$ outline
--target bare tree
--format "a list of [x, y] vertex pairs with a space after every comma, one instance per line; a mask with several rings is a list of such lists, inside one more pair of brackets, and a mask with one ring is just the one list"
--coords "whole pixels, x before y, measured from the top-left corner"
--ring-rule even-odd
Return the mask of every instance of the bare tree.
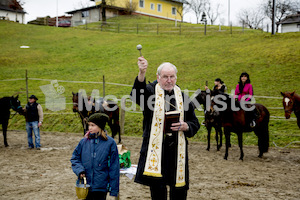
[[213, 5], [211, 1], [212, 0], [208, 0], [206, 1], [205, 10], [206, 14], [208, 17], [210, 21], [210, 24], [213, 25], [215, 21], [216, 21], [220, 14], [220, 10], [219, 12], [220, 7], [220, 3], [216, 4], [216, 6]]
[[[78, 7], [81, 9], [82, 8], [86, 8], [90, 6], [90, 0], [83, 0], [78, 3]], [[75, 9], [77, 9], [76, 7]]]
[[190, 5], [188, 1], [186, 0], [182, 0], [182, 4], [183, 2], [182, 6], [181, 4], [177, 4], [174, 6], [176, 9], [176, 11], [179, 15], [181, 19], [181, 22], [183, 22], [183, 16], [190, 11]]
[[[275, 19], [277, 22], [282, 22], [280, 21], [288, 15], [290, 15], [298, 12], [300, 8], [300, 0], [276, 0], [276, 4]], [[272, 16], [273, 10], [272, 6], [273, 0], [266, 0], [268, 1], [263, 1], [261, 6], [265, 15], [266, 16], [271, 20], [272, 20]], [[278, 24], [276, 27], [276, 32], [278, 32]]]
[[138, 2], [134, 2], [127, 0], [129, 1], [126, 1], [125, 5], [125, 9], [127, 13], [131, 15], [131, 14], [137, 10]]
[[248, 27], [252, 29], [260, 29], [263, 21], [264, 17], [263, 13], [257, 9], [243, 9], [238, 13], [238, 17], [239, 21]]
[[201, 13], [205, 10], [206, 0], [188, 0], [188, 1], [190, 8], [194, 13], [196, 17], [197, 23], [199, 23]]
[[115, 0], [107, 0], [107, 5], [113, 6], [117, 5], [115, 3]]

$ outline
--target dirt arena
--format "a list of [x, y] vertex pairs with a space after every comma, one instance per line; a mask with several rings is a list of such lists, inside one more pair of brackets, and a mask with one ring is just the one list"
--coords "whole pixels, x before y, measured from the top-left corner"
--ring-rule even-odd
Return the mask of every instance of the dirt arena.
[[[244, 147], [245, 158], [243, 162], [238, 160], [239, 156], [239, 148], [235, 145], [230, 149], [228, 161], [223, 160], [224, 150], [224, 146], [219, 153], [213, 144], [210, 152], [206, 151], [206, 144], [193, 142], [190, 142], [189, 147], [190, 171], [190, 188], [188, 195], [188, 200], [217, 199], [261, 199], [265, 200], [276, 199], [300, 199], [300, 149], [287, 149], [280, 151], [276, 148], [270, 148], [269, 153], [265, 154], [263, 159], [258, 158], [257, 147]], [[41, 133], [41, 143], [43, 147], [40, 151], [27, 149], [26, 131], [8, 131], [8, 137], [9, 147], [5, 148], [3, 144], [3, 138], [1, 133], [0, 140], [0, 163], [1, 169], [0, 174], [1, 178], [0, 187], [0, 199], [11, 200], [44, 200], [48, 199], [63, 200], [76, 200], [75, 187], [76, 175], [72, 172], [71, 167], [70, 160], [73, 150], [81, 138], [81, 134], [67, 133]], [[125, 176], [121, 176], [120, 199], [123, 200], [127, 199], [138, 200], [150, 199], [150, 195], [149, 188], [135, 183]], [[136, 164], [138, 159], [142, 138], [127, 137], [123, 137], [123, 142], [131, 151], [131, 155], [132, 163]]]

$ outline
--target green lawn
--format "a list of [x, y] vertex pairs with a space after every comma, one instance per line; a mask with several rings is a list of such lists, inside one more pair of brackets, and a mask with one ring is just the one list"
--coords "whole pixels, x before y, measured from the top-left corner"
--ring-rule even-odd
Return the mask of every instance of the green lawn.
[[[73, 28], [61, 28], [18, 24], [0, 21], [0, 44], [1, 48], [0, 61], [0, 80], [24, 78], [26, 68], [29, 78], [36, 78], [56, 80], [81, 81], [88, 81], [101, 82], [103, 74], [108, 82], [132, 85], [138, 72], [137, 61], [139, 53], [136, 49], [136, 44], [143, 44], [143, 56], [148, 59], [149, 65], [147, 80], [152, 81], [156, 78], [155, 74], [157, 66], [161, 63], [167, 61], [171, 62], [177, 66], [179, 71], [177, 84], [183, 89], [195, 90], [199, 88], [203, 89], [206, 79], [209, 83], [209, 87], [213, 87], [213, 80], [219, 76], [224, 81], [230, 91], [235, 88], [241, 72], [246, 71], [250, 74], [251, 81], [254, 87], [254, 95], [280, 97], [280, 91], [299, 91], [300, 79], [300, 33], [291, 33], [271, 35], [260, 31], [249, 33], [231, 35], [227, 33], [214, 35], [202, 35], [148, 34], [118, 33], [95, 31]], [[294, 120], [275, 120], [271, 119], [270, 124], [270, 142], [274, 141], [280, 145], [285, 145], [292, 141], [299, 140], [299, 130]], [[81, 128], [75, 115], [64, 115], [45, 115], [45, 122], [43, 130], [50, 131], [79, 132]], [[23, 105], [26, 101], [25, 86], [25, 80], [0, 81], [0, 96], [9, 96], [21, 90], [20, 99]], [[84, 89], [89, 93], [94, 89], [98, 89], [102, 94], [102, 84], [77, 83], [63, 82], [59, 84], [64, 87], [67, 103], [71, 103], [72, 91], [76, 92], [80, 89]], [[138, 113], [126, 113], [125, 135], [142, 135], [142, 115]], [[268, 107], [272, 116], [284, 116], [283, 110], [273, 108], [282, 107], [281, 99], [275, 99], [257, 98], [256, 101]], [[50, 84], [50, 81], [29, 80], [29, 93], [37, 95], [40, 103], [45, 104], [45, 97], [39, 86]], [[132, 87], [106, 84], [106, 94], [114, 95], [119, 98], [130, 93]], [[10, 123], [10, 129], [25, 129], [24, 120], [21, 116], [16, 116]], [[206, 129], [202, 126], [194, 140], [206, 141]], [[245, 144], [254, 144], [258, 143], [253, 133], [245, 134]], [[116, 19], [118, 23], [126, 20], [127, 23], [137, 23], [136, 18]], [[66, 110], [61, 112], [72, 113], [72, 105], [68, 104]], [[31, 47], [28, 49], [20, 49], [23, 44]], [[203, 116], [203, 112], [197, 111], [197, 116]], [[44, 113], [52, 113], [48, 109]], [[203, 118], [199, 118], [200, 123]]]

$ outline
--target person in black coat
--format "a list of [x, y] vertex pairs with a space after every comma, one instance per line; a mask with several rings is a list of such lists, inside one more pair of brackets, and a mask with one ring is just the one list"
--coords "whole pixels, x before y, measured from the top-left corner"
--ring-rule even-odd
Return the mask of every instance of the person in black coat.
[[143, 139], [135, 182], [150, 186], [151, 196], [153, 200], [167, 199], [167, 190], [166, 185], [170, 185], [170, 198], [173, 199], [184, 200], [187, 196], [187, 191], [189, 187], [188, 152], [187, 153], [188, 145], [187, 137], [192, 137], [196, 134], [200, 127], [198, 120], [194, 112], [194, 107], [189, 98], [189, 97], [181, 92], [184, 105], [184, 119], [178, 123], [173, 123], [171, 127], [172, 131], [183, 131], [186, 144], [185, 155], [185, 185], [179, 187], [175, 186], [176, 182], [177, 156], [178, 148], [178, 139], [175, 134], [164, 134], [163, 138], [162, 149], [161, 169], [162, 177], [153, 177], [144, 175], [146, 161], [152, 124], [152, 120], [154, 111], [153, 110], [155, 102], [155, 88], [158, 83], [164, 91], [165, 97], [165, 108], [164, 112], [176, 110], [176, 100], [174, 97], [174, 87], [176, 87], [177, 73], [177, 69], [172, 63], [164, 63], [159, 66], [157, 70], [157, 80], [151, 83], [146, 84], [145, 76], [148, 65], [147, 61], [143, 56], [138, 58], [139, 73], [134, 83], [131, 93], [131, 99], [140, 106], [143, 111]]

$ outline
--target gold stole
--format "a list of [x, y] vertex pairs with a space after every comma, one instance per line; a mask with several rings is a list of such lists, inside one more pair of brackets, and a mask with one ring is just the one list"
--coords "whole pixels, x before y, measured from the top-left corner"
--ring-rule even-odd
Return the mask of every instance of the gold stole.
[[[163, 134], [165, 113], [164, 108], [165, 105], [164, 92], [159, 83], [155, 86], [155, 103], [150, 135], [147, 154], [146, 162], [144, 171], [143, 175], [155, 177], [162, 177], [161, 168], [162, 162], [161, 157], [162, 159], [162, 152]], [[185, 180], [186, 144], [185, 137], [183, 131], [178, 131], [178, 147], [176, 174], [176, 183], [175, 187], [182, 187], [186, 185]], [[183, 99], [181, 91], [179, 87], [175, 85], [174, 90], [175, 98], [177, 107], [180, 112], [180, 120], [184, 120], [184, 114]]]

